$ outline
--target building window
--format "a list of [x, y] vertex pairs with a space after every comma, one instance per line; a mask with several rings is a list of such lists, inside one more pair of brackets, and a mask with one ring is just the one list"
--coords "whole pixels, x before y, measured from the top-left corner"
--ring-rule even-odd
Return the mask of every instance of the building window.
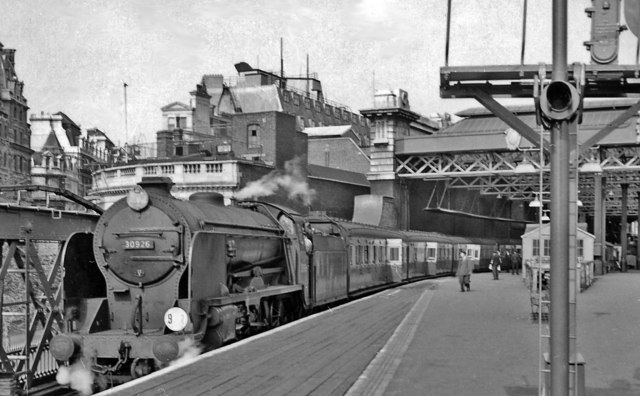
[[187, 118], [185, 117], [176, 117], [176, 127], [179, 129], [185, 129], [187, 126]]
[[325, 109], [324, 107], [325, 113], [327, 115], [331, 115], [331, 111], [332, 109], [330, 105], [325, 105]]
[[[550, 240], [546, 239], [544, 239], [543, 246], [544, 246], [543, 251], [543, 257], [547, 257], [550, 256]], [[533, 242], [533, 256], [538, 256], [540, 255], [539, 240], [535, 239], [531, 242]]]
[[171, 130], [176, 128], [176, 126], [175, 117], [169, 117], [168, 120], [168, 129]]
[[249, 148], [254, 148], [259, 147], [261, 146], [260, 133], [260, 126], [256, 124], [252, 124], [248, 126], [248, 137], [247, 139]]
[[578, 239], [577, 242], [577, 257], [582, 258], [584, 257], [584, 240], [580, 239]]
[[310, 109], [311, 107], [311, 102], [310, 98], [304, 98], [304, 100], [305, 108]]
[[293, 99], [294, 105], [299, 106], [300, 104], [300, 99], [299, 95], [298, 95], [294, 93], [293, 95], [294, 101]]
[[305, 121], [304, 117], [300, 116], [296, 116], [297, 122], [297, 127], [300, 131], [304, 130], [305, 126], [304, 121], [305, 123]]
[[317, 112], [321, 112], [322, 110], [322, 106], [321, 102], [317, 101], [315, 103], [315, 108]]
[[290, 103], [290, 93], [287, 91], [285, 91], [283, 95], [284, 101], [288, 103], [289, 101]]

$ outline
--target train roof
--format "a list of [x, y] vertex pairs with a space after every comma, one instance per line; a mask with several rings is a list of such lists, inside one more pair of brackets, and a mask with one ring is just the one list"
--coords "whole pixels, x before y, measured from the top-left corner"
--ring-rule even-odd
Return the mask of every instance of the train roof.
[[393, 229], [367, 224], [354, 222], [346, 220], [333, 218], [321, 213], [313, 213], [305, 218], [312, 224], [325, 223], [334, 223], [340, 227], [350, 236], [372, 237], [377, 238], [400, 239], [414, 242], [418, 242], [427, 240], [431, 242], [461, 244], [480, 244], [484, 245], [507, 244], [520, 244], [519, 239], [499, 239], [472, 237], [453, 236], [437, 232], [410, 230], [406, 231]]
[[384, 238], [399, 239], [403, 239], [403, 234], [399, 231], [391, 229], [364, 224], [344, 221], [335, 221], [352, 236], [366, 236]]

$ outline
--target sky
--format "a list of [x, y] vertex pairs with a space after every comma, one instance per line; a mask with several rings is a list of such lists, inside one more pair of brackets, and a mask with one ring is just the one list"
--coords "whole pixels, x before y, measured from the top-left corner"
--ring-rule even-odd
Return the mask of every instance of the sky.
[[[189, 103], [189, 96], [204, 74], [237, 75], [233, 64], [244, 61], [257, 68], [280, 72], [280, 38], [284, 44], [284, 68], [287, 75], [305, 74], [307, 53], [311, 72], [317, 72], [327, 98], [358, 110], [372, 107], [373, 89], [403, 89], [408, 91], [412, 110], [424, 115], [447, 112], [451, 113], [480, 105], [472, 99], [440, 99], [439, 94], [439, 68], [445, 65], [447, 0], [270, 0], [266, 1], [168, 0], [160, 2], [143, 0], [0, 0], [0, 42], [7, 48], [16, 49], [16, 69], [19, 79], [25, 83], [25, 94], [32, 114], [63, 112], [84, 128], [100, 128], [118, 144], [155, 141], [155, 131], [162, 128], [162, 107], [175, 101]], [[452, 11], [449, 59], [449, 66], [517, 64], [521, 61], [523, 0], [451, 0]], [[528, 0], [525, 64], [551, 63], [551, 0]], [[583, 10], [591, 5], [591, 0], [569, 0], [568, 61], [590, 63], [589, 54], [582, 44], [590, 38], [590, 21]], [[635, 64], [637, 39], [627, 30], [620, 38], [620, 64]], [[126, 128], [123, 82], [128, 84]]]

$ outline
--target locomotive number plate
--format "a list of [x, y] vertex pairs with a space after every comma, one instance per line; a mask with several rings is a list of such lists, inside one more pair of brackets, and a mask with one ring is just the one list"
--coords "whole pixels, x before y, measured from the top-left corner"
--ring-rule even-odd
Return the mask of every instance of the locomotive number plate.
[[127, 250], [135, 250], [150, 249], [154, 249], [154, 241], [150, 240], [125, 240], [127, 241], [123, 241], [123, 248]]

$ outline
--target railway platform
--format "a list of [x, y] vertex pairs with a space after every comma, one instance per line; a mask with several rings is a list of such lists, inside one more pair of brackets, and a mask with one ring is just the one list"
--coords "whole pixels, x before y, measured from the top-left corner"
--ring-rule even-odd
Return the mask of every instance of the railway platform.
[[[529, 291], [520, 277], [504, 273], [495, 282], [490, 274], [473, 274], [470, 292], [460, 293], [456, 278], [442, 278], [404, 285], [323, 312], [263, 334], [199, 356], [188, 363], [182, 363], [100, 394], [105, 395], [368, 395], [496, 395], [516, 396], [538, 395], [539, 369], [539, 324], [531, 319]], [[640, 272], [612, 273], [597, 277], [595, 283], [578, 296], [578, 350], [585, 357], [586, 389], [589, 396], [619, 395], [623, 396], [640, 395]]]

